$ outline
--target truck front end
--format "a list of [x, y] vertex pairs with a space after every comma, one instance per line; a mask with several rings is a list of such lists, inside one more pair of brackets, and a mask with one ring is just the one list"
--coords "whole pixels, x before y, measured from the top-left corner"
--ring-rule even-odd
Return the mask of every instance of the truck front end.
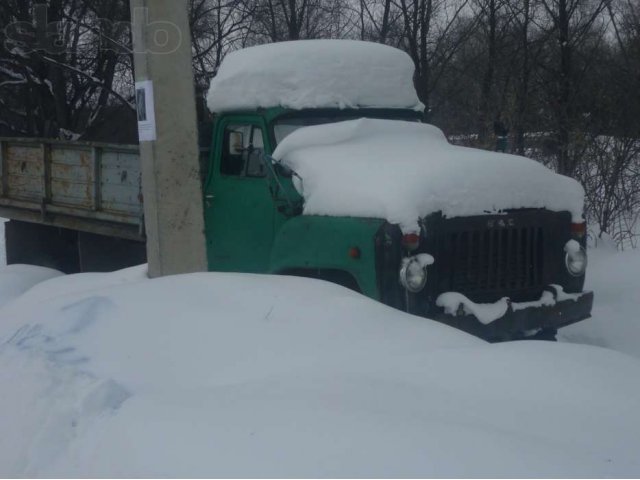
[[[374, 264], [370, 270], [376, 281], [376, 294], [362, 287], [363, 293], [376, 297], [384, 303], [411, 313], [440, 321], [491, 341], [536, 337], [553, 338], [558, 328], [589, 318], [593, 301], [592, 292], [583, 292], [587, 263], [583, 214], [584, 190], [575, 180], [556, 174], [542, 165], [527, 158], [450, 145], [438, 129], [421, 123], [365, 118], [302, 128], [284, 139], [274, 153], [275, 161], [282, 161], [299, 176], [298, 189], [304, 200], [303, 216], [381, 219], [381, 226], [374, 236]], [[351, 272], [357, 280], [361, 272]]]
[[[216, 132], [219, 165], [225, 149], [248, 165], [263, 151], [265, 175], [248, 168], [232, 172], [219, 168], [211, 174], [205, 203], [219, 209], [219, 217], [210, 216], [212, 255], [225, 261], [212, 266], [229, 270], [296, 274], [335, 281], [398, 308], [452, 325], [489, 340], [517, 338], [548, 332], [590, 316], [593, 294], [583, 291], [586, 259], [583, 216], [584, 190], [576, 180], [556, 174], [542, 164], [523, 157], [450, 145], [441, 129], [422, 123], [424, 108], [413, 87], [414, 63], [405, 53], [391, 47], [363, 42], [325, 40], [281, 43], [247, 49], [228, 55], [211, 85], [207, 105], [228, 123]], [[242, 245], [235, 235], [226, 242], [212, 238], [222, 230], [215, 225], [229, 221], [229, 205], [239, 206], [232, 220], [236, 232], [242, 225]], [[225, 205], [224, 191], [215, 179], [234, 181]], [[257, 260], [251, 265], [239, 260], [252, 251]], [[241, 134], [239, 124], [263, 135]], [[258, 223], [266, 234], [255, 235]], [[242, 143], [240, 150], [227, 147]]]
[[584, 223], [572, 223], [569, 212], [554, 212], [543, 209], [517, 209], [497, 215], [445, 218], [440, 214], [432, 214], [422, 220], [420, 233], [404, 235], [398, 227], [387, 223], [376, 235], [376, 266], [381, 300], [389, 305], [451, 325], [488, 340], [504, 340], [546, 334], [550, 336], [559, 328], [590, 317], [594, 294], [583, 291], [587, 264]]

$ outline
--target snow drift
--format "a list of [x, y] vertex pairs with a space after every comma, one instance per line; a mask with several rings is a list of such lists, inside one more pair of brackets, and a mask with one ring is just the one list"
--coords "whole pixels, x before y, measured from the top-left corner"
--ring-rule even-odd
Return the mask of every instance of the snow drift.
[[639, 361], [600, 348], [535, 342], [490, 345], [444, 325], [396, 311], [336, 285], [308, 279], [234, 274], [196, 274], [147, 280], [138, 268], [112, 274], [75, 275], [44, 281], [0, 310], [0, 432], [0, 476], [107, 477], [471, 477], [588, 477], [633, 476], [640, 474], [640, 417]]
[[355, 120], [301, 128], [283, 139], [272, 156], [291, 168], [303, 179], [295, 185], [305, 198], [304, 213], [310, 215], [353, 216], [383, 218], [394, 224], [399, 224], [405, 232], [419, 231], [418, 220], [428, 214], [440, 211], [447, 217], [478, 215], [519, 208], [544, 208], [554, 211], [570, 211], [575, 222], [582, 222], [584, 190], [576, 180], [555, 173], [539, 163], [524, 157], [450, 145], [441, 130], [433, 126], [419, 123], [364, 118]]
[[584, 343], [614, 349], [640, 358], [640, 310], [639, 306], [640, 278], [640, 249], [631, 250], [620, 252], [615, 250], [616, 246], [601, 246], [589, 249], [589, 270], [586, 280], [585, 289], [594, 291], [596, 296], [591, 318], [566, 327], [559, 331], [559, 340], [575, 343]]
[[[10, 266], [0, 265], [0, 306], [15, 299], [35, 285], [46, 280], [62, 275], [62, 272], [48, 268], [29, 265], [15, 264]], [[1, 244], [0, 248], [5, 248]]]
[[315, 108], [357, 108], [366, 107], [422, 109], [413, 86], [414, 65], [409, 56], [400, 50], [384, 45], [368, 42], [345, 40], [305, 40], [257, 46], [229, 53], [224, 59], [216, 76], [211, 83], [208, 95], [208, 105], [211, 111], [218, 112], [233, 110], [254, 110], [261, 107], [282, 107], [294, 109]]

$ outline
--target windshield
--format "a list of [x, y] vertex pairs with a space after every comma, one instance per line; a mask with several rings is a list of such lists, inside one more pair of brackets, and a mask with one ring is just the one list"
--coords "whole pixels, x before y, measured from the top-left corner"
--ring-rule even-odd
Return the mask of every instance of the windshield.
[[288, 116], [275, 120], [273, 127], [274, 137], [277, 145], [286, 137], [293, 132], [301, 127], [324, 124], [352, 120], [365, 117], [418, 122], [419, 120], [415, 114], [404, 111], [400, 111], [391, 115], [387, 112], [377, 115], [364, 112], [349, 114], [322, 115], [318, 116], [301, 115], [299, 116]]

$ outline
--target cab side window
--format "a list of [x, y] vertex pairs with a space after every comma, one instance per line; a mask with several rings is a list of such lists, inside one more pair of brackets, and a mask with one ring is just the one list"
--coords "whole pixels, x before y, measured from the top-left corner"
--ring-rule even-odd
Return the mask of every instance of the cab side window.
[[247, 159], [247, 165], [246, 176], [253, 177], [262, 177], [266, 176], [266, 170], [263, 157], [264, 149], [262, 130], [257, 127], [253, 127], [251, 135], [251, 150]]
[[237, 125], [231, 124], [226, 126], [224, 133], [223, 149], [220, 170], [223, 175], [254, 177], [263, 177], [267, 174], [262, 156], [264, 148], [262, 129], [254, 125]]

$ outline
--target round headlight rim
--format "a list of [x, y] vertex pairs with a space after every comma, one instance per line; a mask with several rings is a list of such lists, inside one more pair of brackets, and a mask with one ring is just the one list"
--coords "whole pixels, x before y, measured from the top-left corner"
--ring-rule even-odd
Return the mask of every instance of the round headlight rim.
[[[577, 278], [585, 275], [588, 264], [588, 256], [586, 250], [581, 246], [579, 250], [572, 251], [565, 253], [565, 267], [570, 276]], [[580, 272], [577, 273], [570, 268], [572, 261], [571, 256], [578, 255], [582, 256], [582, 264], [583, 266]]]
[[[400, 283], [405, 289], [411, 293], [417, 293], [423, 290], [426, 285], [427, 281], [427, 268], [420, 264], [419, 260], [413, 257], [404, 260], [399, 273]], [[408, 281], [408, 275], [409, 269], [414, 263], [418, 265], [423, 274], [422, 279], [419, 286], [417, 287], [412, 286], [411, 282]]]

